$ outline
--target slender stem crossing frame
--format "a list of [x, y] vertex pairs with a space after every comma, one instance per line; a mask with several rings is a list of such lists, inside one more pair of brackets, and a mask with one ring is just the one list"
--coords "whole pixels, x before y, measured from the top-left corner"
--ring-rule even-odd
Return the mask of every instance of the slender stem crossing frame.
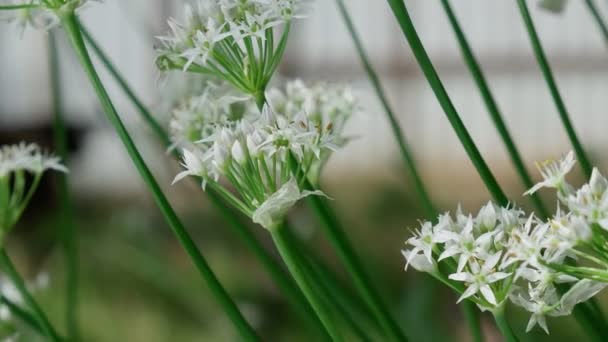
[[[62, 242], [66, 267], [66, 286], [65, 290], [66, 304], [66, 310], [65, 314], [68, 339], [72, 341], [79, 341], [78, 312], [79, 274], [78, 251], [78, 232], [75, 225], [73, 205], [71, 200], [67, 175], [63, 173], [57, 173], [57, 178], [59, 186], [58, 194], [60, 207], [59, 216], [60, 217]], [[49, 33], [48, 42], [51, 87], [53, 102], [54, 120], [53, 125], [54, 145], [55, 151], [61, 158], [64, 164], [68, 162], [68, 135], [62, 105], [62, 98], [60, 78], [60, 70], [57, 45], [57, 36], [55, 31]]]
[[[520, 153], [516, 146], [503, 118], [497, 103], [482, 69], [474, 54], [472, 49], [448, 0], [441, 0], [442, 5], [455, 34], [460, 47], [463, 58], [479, 90], [488, 112], [506, 148], [513, 165], [521, 180], [526, 189], [533, 187], [534, 183], [524, 163]], [[544, 218], [548, 217], [549, 213], [538, 194], [534, 193], [530, 197], [540, 217]]]
[[525, 0], [516, 0], [536, 58], [556, 107], [563, 125], [570, 140], [575, 152], [580, 165], [587, 178], [591, 177], [592, 167], [590, 162], [575, 131], [565, 104], [561, 95], [553, 74], [552, 70], [543, 48], [532, 18]]
[[237, 329], [242, 339], [249, 341], [256, 341], [260, 340], [253, 328], [249, 325], [230, 296], [221, 284], [171, 206], [138, 150], [118, 114], [94, 67], [86, 48], [77, 18], [73, 12], [61, 13], [60, 19], [63, 27], [94, 89], [109, 120], [120, 137], [128, 153], [144, 181], [152, 193], [155, 201], [178, 240], [195, 265], [217, 300]]
[[[438, 212], [426, 189], [418, 171], [414, 158], [406, 142], [405, 136], [399, 124], [396, 116], [390, 104], [378, 75], [369, 59], [353, 23], [350, 15], [343, 0], [336, 0], [338, 7], [340, 13], [357, 51], [364, 69], [370, 80], [377, 96], [383, 107], [390, 124], [394, 136], [397, 141], [403, 160], [413, 180], [416, 191], [422, 203], [427, 215], [431, 219], [437, 217]], [[479, 323], [479, 315], [475, 306], [471, 303], [467, 301], [461, 305], [467, 321], [470, 327], [474, 341], [479, 342], [483, 341], [483, 338]]]

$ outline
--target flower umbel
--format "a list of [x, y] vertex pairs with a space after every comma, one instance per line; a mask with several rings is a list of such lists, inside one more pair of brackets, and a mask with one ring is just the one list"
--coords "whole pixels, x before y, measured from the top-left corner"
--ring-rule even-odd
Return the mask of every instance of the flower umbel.
[[[186, 71], [212, 75], [228, 82], [245, 93], [258, 96], [263, 93], [271, 77], [278, 66], [284, 51], [292, 19], [301, 17], [306, 10], [306, 0], [198, 0], [195, 6], [185, 5], [184, 20], [169, 19], [170, 33], [159, 38], [162, 44], [157, 64], [160, 70], [180, 69]], [[281, 38], [275, 43], [275, 34], [279, 27], [283, 27]]]
[[[0, 241], [2, 241], [7, 233], [15, 224], [19, 219], [37, 188], [42, 176], [46, 170], [51, 170], [62, 172], [67, 172], [67, 168], [61, 164], [59, 158], [42, 153], [40, 148], [34, 144], [28, 144], [22, 143], [18, 145], [4, 146], [0, 148]], [[28, 175], [34, 176], [32, 180], [28, 180]]]

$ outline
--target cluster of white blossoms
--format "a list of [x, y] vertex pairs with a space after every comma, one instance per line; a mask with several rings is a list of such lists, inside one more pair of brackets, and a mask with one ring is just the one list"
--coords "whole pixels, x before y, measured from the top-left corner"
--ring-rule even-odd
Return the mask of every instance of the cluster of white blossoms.
[[[282, 222], [286, 213], [299, 199], [312, 194], [319, 195], [323, 193], [306, 191], [306, 185], [312, 168], [330, 152], [338, 148], [338, 141], [345, 140], [335, 127], [341, 127], [356, 107], [353, 100], [338, 100], [345, 104], [342, 108], [336, 103], [330, 106], [327, 100], [318, 96], [320, 89], [306, 87], [300, 82], [294, 82], [301, 88], [299, 92], [273, 90], [268, 93], [282, 94], [282, 105], [275, 108], [271, 100], [260, 113], [251, 97], [240, 97], [228, 91], [225, 86], [211, 83], [202, 95], [190, 98], [175, 110], [170, 125], [174, 143], [183, 153], [183, 164], [186, 169], [176, 177], [176, 181], [188, 176], [201, 176], [203, 189], [209, 186], [224, 195], [229, 202], [266, 228], [272, 229]], [[305, 101], [312, 95], [317, 103], [310, 113], [306, 111], [308, 107], [303, 107], [297, 112], [294, 106], [306, 92]], [[223, 188], [219, 181], [221, 177], [227, 180], [237, 192], [238, 197]], [[286, 103], [292, 103], [286, 113]], [[346, 90], [341, 90], [345, 94], [351, 94]], [[297, 94], [298, 99], [290, 97]], [[338, 90], [328, 87], [333, 92]], [[332, 113], [325, 112], [331, 108]]]
[[[53, 170], [61, 172], [67, 172], [67, 168], [60, 163], [60, 159], [54, 156], [43, 153], [38, 145], [21, 143], [21, 144], [0, 147], [0, 244], [8, 230], [16, 223], [37, 188], [39, 182], [44, 172], [48, 170]], [[33, 175], [33, 180], [28, 182], [27, 175]]]
[[[188, 71], [214, 75], [229, 81], [235, 86], [246, 93], [254, 93], [264, 88], [280, 62], [287, 40], [291, 20], [302, 16], [308, 6], [306, 0], [198, 0], [195, 6], [186, 5], [183, 22], [173, 19], [169, 20], [170, 33], [159, 38], [163, 45], [157, 64], [161, 70], [181, 69]], [[275, 45], [275, 28], [285, 26], [282, 36]]]
[[[270, 89], [267, 95], [269, 104], [278, 112], [282, 113], [289, 118], [295, 118], [303, 113], [320, 129], [333, 135], [333, 143], [337, 146], [341, 146], [347, 143], [349, 138], [344, 135], [344, 128], [349, 119], [360, 111], [360, 104], [354, 96], [350, 87], [343, 84], [334, 84], [322, 82], [308, 86], [301, 80], [297, 79], [287, 83], [284, 90], [277, 88]], [[309, 178], [314, 184], [318, 183], [321, 169], [331, 154], [331, 150], [327, 150], [310, 166]]]
[[[576, 190], [564, 180], [575, 162], [571, 152], [563, 160], [543, 163], [539, 166], [544, 180], [529, 191], [531, 193], [543, 187], [557, 188], [560, 205], [556, 214], [548, 220], [543, 220], [513, 207], [500, 207], [490, 202], [475, 216], [463, 214], [459, 208], [454, 217], [449, 214], [440, 215], [436, 224], [425, 222], [405, 244], [409, 247], [402, 252], [406, 259], [406, 269], [410, 266], [451, 283], [461, 294], [459, 301], [468, 298], [485, 310], [495, 310], [502, 307], [508, 300], [532, 313], [527, 331], [537, 324], [548, 332], [545, 316], [560, 316], [570, 314], [575, 305], [591, 298], [608, 285], [608, 277], [601, 277], [608, 265], [608, 242], [605, 232], [608, 228], [608, 181], [595, 169], [589, 183]], [[596, 270], [571, 265], [582, 259], [600, 264]]]
[[73, 11], [80, 8], [93, 1], [102, 1], [100, 0], [0, 0], [0, 18], [16, 25], [20, 32], [22, 34], [27, 27], [32, 27], [36, 29], [47, 30], [52, 28], [59, 23], [58, 11], [66, 10]]

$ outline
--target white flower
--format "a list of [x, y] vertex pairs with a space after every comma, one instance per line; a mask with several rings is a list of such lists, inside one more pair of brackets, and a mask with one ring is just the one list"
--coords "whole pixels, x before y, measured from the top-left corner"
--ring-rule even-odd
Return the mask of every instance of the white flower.
[[23, 5], [25, 7], [11, 10], [0, 10], [0, 18], [14, 24], [22, 35], [26, 28], [30, 26], [36, 29], [43, 30], [48, 30], [58, 25], [60, 21], [55, 11], [62, 10], [75, 10], [83, 7], [93, 1], [102, 1], [100, 0], [66, 0], [56, 1], [56, 4], [52, 4], [46, 1], [36, 0], [1, 0], [0, 5], [9, 6], [13, 5], [16, 6]]
[[504, 272], [497, 272], [495, 268], [501, 257], [502, 252], [499, 251], [486, 259], [481, 266], [476, 260], [468, 264], [470, 269], [468, 272], [460, 272], [449, 275], [449, 279], [465, 282], [467, 284], [467, 288], [461, 296], [458, 301], [459, 302], [480, 292], [483, 297], [491, 304], [495, 306], [498, 305], [496, 297], [490, 285], [508, 277], [512, 274]]
[[278, 191], [271, 196], [255, 210], [252, 216], [253, 222], [257, 223], [267, 229], [272, 230], [277, 228], [284, 220], [284, 218], [288, 211], [295, 203], [301, 199], [311, 195], [320, 196], [326, 196], [322, 191], [300, 191], [297, 183], [295, 179], [291, 178], [288, 182], [283, 185]]
[[36, 174], [40, 174], [48, 170], [53, 170], [61, 172], [66, 172], [68, 171], [66, 167], [62, 165], [59, 158], [54, 156], [42, 153], [40, 147], [35, 144], [28, 144], [22, 143], [18, 145], [4, 146], [0, 148], [0, 177], [6, 176], [13, 172], [24, 171]]
[[488, 252], [494, 233], [494, 231], [487, 232], [477, 237], [473, 234], [473, 220], [470, 216], [463, 229], [458, 233], [447, 230], [443, 230], [438, 233], [436, 240], [439, 242], [445, 242], [445, 249], [438, 259], [440, 261], [449, 257], [459, 257], [458, 261], [457, 272], [461, 272], [468, 261], [472, 258], [477, 258], [484, 259], [488, 256]]
[[608, 196], [607, 185], [608, 181], [602, 176], [598, 170], [594, 168], [589, 183], [584, 185], [573, 194], [569, 195], [565, 200], [568, 207], [573, 214], [584, 217], [590, 224], [598, 223], [603, 228], [608, 230]]
[[577, 304], [582, 303], [588, 300], [593, 297], [607, 286], [608, 284], [604, 282], [599, 282], [587, 279], [583, 279], [570, 288], [563, 296], [560, 301], [561, 306], [563, 311], [571, 312]]
[[420, 229], [416, 229], [413, 237], [409, 238], [406, 242], [406, 244], [415, 247], [407, 252], [406, 263], [405, 269], [407, 269], [411, 262], [420, 254], [424, 255], [429, 264], [433, 264], [434, 262], [432, 254], [433, 252], [433, 248], [436, 242], [435, 239], [435, 234], [432, 223], [427, 221], [427, 222], [422, 223]]
[[510, 300], [515, 304], [523, 308], [532, 314], [526, 328], [526, 332], [531, 331], [537, 323], [548, 335], [548, 329], [545, 317], [548, 315], [553, 316], [560, 316], [567, 315], [569, 312], [562, 310], [559, 305], [559, 297], [556, 292], [555, 288], [551, 288], [545, 291], [540, 292], [538, 291], [530, 285], [528, 287], [528, 291], [519, 291], [513, 292], [510, 296]]
[[523, 194], [525, 195], [532, 194], [542, 188], [555, 188], [561, 191], [566, 184], [564, 182], [565, 175], [570, 172], [575, 163], [574, 154], [571, 150], [563, 159], [559, 161], [549, 160], [539, 164], [537, 162], [537, 166], [543, 178], [543, 181], [537, 184]]
[[406, 272], [409, 265], [410, 265], [417, 271], [430, 273], [436, 271], [436, 264], [434, 260], [429, 261], [427, 257], [422, 254], [418, 254], [412, 255], [413, 251], [411, 250], [402, 250], [402, 254], [406, 260], [406, 264], [405, 268]]

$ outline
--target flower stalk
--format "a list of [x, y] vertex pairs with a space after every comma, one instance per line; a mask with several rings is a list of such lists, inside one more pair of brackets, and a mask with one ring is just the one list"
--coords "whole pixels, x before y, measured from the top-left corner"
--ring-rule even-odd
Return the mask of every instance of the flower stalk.
[[556, 82], [550, 65], [543, 48], [532, 18], [525, 0], [517, 0], [518, 5], [522, 19], [526, 28], [534, 53], [558, 112], [563, 125], [576, 154], [577, 158], [586, 177], [591, 177], [592, 167], [590, 161], [574, 129], [567, 109]]
[[0, 266], [19, 292], [28, 307], [32, 310], [37, 322], [41, 326], [44, 333], [52, 342], [61, 342], [62, 340], [44, 312], [40, 307], [27, 288], [25, 282], [18, 272], [4, 248], [0, 249]]
[[[441, 3], [448, 18], [460, 47], [463, 58], [476, 84], [484, 102], [488, 112], [504, 144], [511, 159], [511, 161], [525, 188], [528, 189], [532, 187], [534, 183], [529, 173], [526, 168], [520, 153], [514, 142], [512, 137], [507, 127], [497, 103], [479, 63], [476, 58], [470, 45], [450, 4], [449, 0], [441, 0]], [[546, 218], [549, 214], [541, 199], [538, 195], [534, 194], [529, 196], [540, 216]]]
[[[59, 185], [58, 196], [59, 196], [61, 233], [66, 267], [66, 287], [65, 291], [66, 301], [66, 321], [69, 340], [76, 341], [80, 340], [79, 336], [78, 319], [79, 268], [78, 257], [78, 233], [75, 226], [74, 219], [73, 205], [70, 196], [67, 175], [61, 173], [57, 175]], [[51, 32], [48, 39], [50, 74], [54, 116], [53, 132], [55, 151], [66, 164], [68, 160], [68, 153], [67, 130], [63, 115], [62, 100], [58, 54], [56, 36], [56, 32]]]
[[585, 4], [597, 25], [606, 43], [608, 44], [608, 25], [605, 20], [602, 16], [594, 0], [585, 0]]
[[298, 255], [297, 250], [293, 245], [289, 243], [289, 238], [284, 230], [288, 228], [282, 225], [270, 231], [273, 240], [277, 249], [290, 272], [296, 282], [313, 308], [332, 340], [337, 342], [344, 341], [341, 334], [335, 324], [332, 316], [325, 302], [320, 297], [313, 284], [313, 280], [310, 276], [306, 274], [306, 268], [305, 261]]
[[482, 180], [496, 201], [503, 205], [507, 204], [508, 200], [485, 161], [481, 155], [459, 115], [441, 81], [415, 29], [403, 0], [387, 0], [421, 69], [430, 85], [454, 130], [460, 141], [474, 165]]
[[258, 341], [259, 339], [256, 333], [242, 315], [234, 302], [219, 281], [169, 203], [136, 147], [114, 107], [93, 65], [84, 42], [77, 19], [73, 11], [69, 11], [60, 13], [61, 22], [65, 31], [68, 36], [85, 72], [89, 78], [94, 89], [109, 120], [117, 132], [141, 176], [152, 193], [154, 199], [177, 238], [197, 268], [199, 272], [220, 304], [235, 326], [243, 339], [249, 341]]

